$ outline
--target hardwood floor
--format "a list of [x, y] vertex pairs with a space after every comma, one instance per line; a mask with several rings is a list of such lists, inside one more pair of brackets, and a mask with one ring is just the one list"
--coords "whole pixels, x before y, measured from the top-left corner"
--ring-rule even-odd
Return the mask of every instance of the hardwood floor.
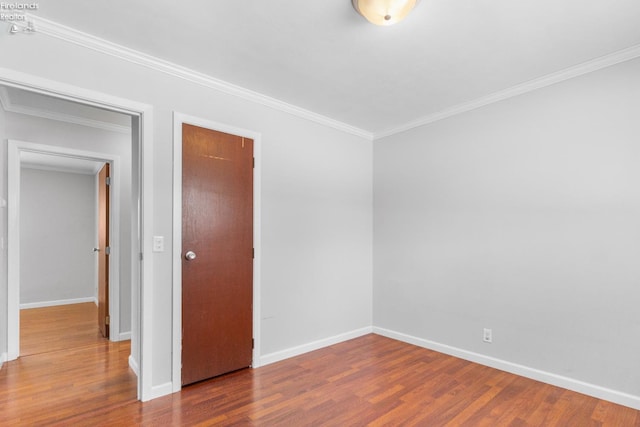
[[98, 309], [94, 303], [85, 303], [20, 310], [21, 331], [20, 338], [20, 354], [24, 356], [92, 345], [103, 344], [106, 340], [101, 336], [97, 327], [97, 321]]
[[21, 310], [21, 358], [5, 363], [0, 371], [0, 425], [49, 425], [87, 410], [125, 403], [136, 404], [136, 376], [129, 370], [128, 359], [130, 352], [129, 341], [112, 343], [100, 336], [97, 327], [97, 309], [94, 303], [86, 303], [52, 307]]
[[70, 349], [36, 353], [5, 364], [0, 373], [0, 425], [81, 425], [91, 426], [114, 425], [176, 426], [189, 425], [324, 426], [608, 426], [640, 426], [640, 411], [624, 407], [372, 334], [257, 369], [247, 369], [184, 388], [181, 392], [144, 403], [135, 400], [135, 378], [127, 366], [129, 343], [95, 342]]

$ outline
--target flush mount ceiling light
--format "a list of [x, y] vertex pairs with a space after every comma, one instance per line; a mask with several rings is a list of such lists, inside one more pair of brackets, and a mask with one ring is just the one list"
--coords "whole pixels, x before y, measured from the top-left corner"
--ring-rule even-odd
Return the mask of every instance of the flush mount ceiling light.
[[391, 25], [396, 23], [405, 18], [420, 0], [351, 0], [355, 10], [370, 22], [377, 25]]

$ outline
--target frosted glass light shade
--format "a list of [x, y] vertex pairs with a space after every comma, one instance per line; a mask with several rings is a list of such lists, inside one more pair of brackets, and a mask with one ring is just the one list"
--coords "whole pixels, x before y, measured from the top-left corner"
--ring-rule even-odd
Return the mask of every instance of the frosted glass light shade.
[[418, 2], [420, 0], [352, 0], [353, 7], [364, 17], [370, 22], [377, 25], [391, 25], [398, 22], [406, 17]]

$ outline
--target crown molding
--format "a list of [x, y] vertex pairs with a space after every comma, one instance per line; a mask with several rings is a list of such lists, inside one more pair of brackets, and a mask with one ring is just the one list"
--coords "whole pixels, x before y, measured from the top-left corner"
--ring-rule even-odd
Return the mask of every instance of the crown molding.
[[573, 78], [640, 57], [640, 44], [630, 47], [565, 69], [512, 87], [468, 102], [457, 105], [412, 121], [400, 126], [372, 134], [374, 140], [390, 136], [432, 123], [466, 112], [539, 89]]
[[108, 41], [46, 19], [30, 14], [26, 14], [30, 20], [34, 23], [37, 33], [43, 34], [136, 64], [209, 88], [253, 102], [308, 120], [369, 140], [373, 140], [373, 134], [367, 131], [279, 100], [187, 68]]
[[10, 105], [10, 100], [6, 87], [2, 86], [0, 86], [0, 107], [5, 111], [7, 111], [9, 107], [10, 109], [11, 103]]
[[1, 108], [5, 111], [7, 111], [7, 105], [9, 102], [9, 97], [7, 91], [7, 90], [4, 86], [0, 86], [0, 108]]
[[640, 45], [636, 45], [523, 83], [504, 90], [427, 115], [399, 126], [378, 132], [370, 132], [345, 123], [279, 100], [184, 67], [105, 40], [49, 20], [30, 14], [26, 14], [34, 24], [37, 32], [133, 63], [209, 88], [281, 111], [369, 140], [376, 140], [400, 133], [520, 95], [620, 63], [640, 57]]
[[76, 116], [37, 108], [13, 105], [13, 103], [10, 108], [5, 108], [5, 111], [20, 114], [58, 121], [95, 128], [103, 130], [125, 134], [131, 133], [131, 128], [127, 126]]
[[5, 112], [27, 115], [47, 119], [96, 128], [103, 130], [127, 134], [131, 132], [131, 127], [77, 116], [33, 107], [28, 107], [14, 104], [11, 100], [5, 86], [0, 86], [0, 102]]

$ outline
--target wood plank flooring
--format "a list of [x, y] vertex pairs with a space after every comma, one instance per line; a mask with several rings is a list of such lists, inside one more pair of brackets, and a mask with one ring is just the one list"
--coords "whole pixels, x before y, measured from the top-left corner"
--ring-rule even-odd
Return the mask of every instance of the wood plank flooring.
[[128, 357], [130, 353], [129, 341], [112, 343], [100, 336], [97, 326], [97, 309], [93, 302], [61, 306], [21, 310], [21, 358], [5, 363], [0, 371], [0, 425], [49, 425], [73, 416], [82, 411], [125, 403], [136, 404], [136, 377], [128, 368]]
[[246, 369], [184, 388], [181, 392], [144, 403], [135, 400], [135, 377], [128, 368], [129, 344], [103, 342], [26, 356], [4, 365], [0, 372], [0, 425], [149, 426], [244, 426], [567, 426], [640, 426], [640, 411], [624, 407], [372, 334], [257, 369]]
[[98, 309], [94, 303], [89, 302], [85, 303], [39, 308], [20, 310], [21, 331], [20, 354], [24, 356], [105, 343], [105, 339], [101, 336], [97, 326]]

